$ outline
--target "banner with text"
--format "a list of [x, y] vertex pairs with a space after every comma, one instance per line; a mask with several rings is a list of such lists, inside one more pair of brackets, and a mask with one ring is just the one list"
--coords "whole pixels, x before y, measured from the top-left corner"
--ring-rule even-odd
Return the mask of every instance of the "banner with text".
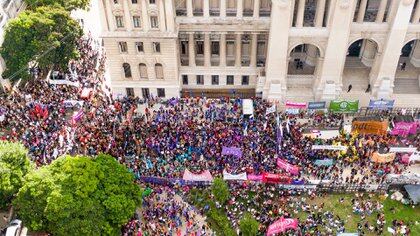
[[395, 100], [386, 100], [380, 99], [382, 100], [370, 100], [368, 108], [369, 107], [371, 109], [392, 109], [394, 105]]
[[289, 164], [288, 162], [284, 160], [279, 158], [278, 160], [277, 158], [277, 166], [282, 169], [286, 170], [287, 172], [292, 174], [294, 175], [298, 175], [299, 173], [299, 167]]
[[394, 153], [381, 154], [377, 152], [376, 152], [372, 155], [371, 159], [373, 162], [378, 163], [385, 163], [392, 162], [395, 158], [396, 154]]
[[347, 101], [343, 100], [343, 101], [334, 100], [330, 102], [329, 110], [336, 113], [354, 113], [358, 111], [359, 102], [358, 100], [354, 101]]
[[352, 124], [352, 132], [357, 132], [360, 134], [370, 134], [385, 135], [387, 132], [388, 126], [388, 122], [386, 121], [376, 121], [370, 120], [372, 121], [353, 121]]
[[409, 135], [416, 134], [417, 132], [418, 125], [417, 122], [397, 122], [391, 132], [392, 135], [398, 135], [403, 136], [405, 137]]
[[223, 172], [223, 179], [226, 180], [247, 180], [247, 175], [244, 171], [244, 173], [234, 174], [236, 175], [228, 173], [225, 169]]
[[233, 147], [224, 147], [226, 146], [222, 147], [222, 155], [232, 155], [238, 157], [242, 157], [242, 152], [241, 148]]
[[199, 174], [194, 174], [187, 169], [185, 169], [183, 176], [183, 180], [188, 181], [213, 181], [213, 178], [209, 170], [205, 170], [205, 171]]
[[312, 150], [325, 150], [342, 151], [346, 151], [348, 147], [346, 146], [330, 145], [312, 145]]
[[298, 219], [288, 218], [281, 217], [281, 218], [269, 226], [267, 232], [267, 236], [270, 236], [287, 231], [288, 229], [292, 229], [296, 230], [298, 227]]

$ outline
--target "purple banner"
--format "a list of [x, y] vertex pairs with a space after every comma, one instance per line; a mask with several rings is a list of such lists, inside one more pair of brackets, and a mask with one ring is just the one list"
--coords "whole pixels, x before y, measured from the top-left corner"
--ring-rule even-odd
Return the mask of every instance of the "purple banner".
[[418, 125], [416, 122], [399, 122], [394, 124], [396, 125], [395, 126], [391, 132], [392, 135], [397, 135], [406, 136], [412, 134], [416, 134]]
[[222, 155], [232, 155], [238, 157], [242, 157], [242, 150], [240, 148], [232, 147], [222, 147]]

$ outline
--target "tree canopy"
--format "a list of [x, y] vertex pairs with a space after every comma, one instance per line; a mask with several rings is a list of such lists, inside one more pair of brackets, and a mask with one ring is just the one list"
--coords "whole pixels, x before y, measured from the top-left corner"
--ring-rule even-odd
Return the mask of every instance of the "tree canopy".
[[253, 236], [257, 235], [259, 228], [259, 223], [255, 218], [254, 219], [250, 213], [245, 213], [239, 224], [240, 232], [241, 232], [243, 236]]
[[5, 32], [4, 41], [0, 52], [6, 63], [7, 69], [2, 76], [14, 80], [21, 78], [27, 78], [29, 74], [27, 67], [29, 62], [36, 62], [39, 68], [43, 70], [48, 70], [52, 68], [66, 70], [70, 60], [78, 57], [76, 44], [78, 39], [82, 36], [83, 32], [79, 24], [75, 20], [71, 18], [69, 12], [63, 8], [58, 6], [51, 6], [49, 7], [41, 7], [37, 8], [33, 11], [23, 11], [19, 16], [14, 19], [10, 20], [6, 27]]
[[91, 0], [25, 0], [25, 1], [30, 9], [34, 9], [41, 6], [46, 6], [57, 5], [62, 7], [69, 11], [75, 10], [78, 9], [87, 9], [89, 5], [90, 1]]
[[13, 143], [4, 141], [0, 141], [0, 208], [6, 207], [11, 201], [13, 197], [18, 191], [21, 186], [22, 186], [23, 178], [30, 170], [32, 166], [27, 156], [27, 150], [22, 144], [18, 143]]
[[216, 200], [222, 204], [223, 204], [229, 199], [230, 195], [229, 188], [227, 184], [223, 179], [219, 178], [215, 178], [213, 183], [212, 186], [212, 192], [215, 197]]
[[42, 167], [26, 176], [24, 183], [14, 202], [18, 215], [32, 231], [45, 231], [57, 235], [78, 235], [118, 235], [121, 226], [129, 220], [133, 215], [137, 206], [141, 205], [141, 190], [134, 182], [134, 176], [124, 166], [120, 164], [112, 156], [102, 154], [94, 158], [80, 156], [76, 157], [65, 156], [57, 159], [51, 165]]

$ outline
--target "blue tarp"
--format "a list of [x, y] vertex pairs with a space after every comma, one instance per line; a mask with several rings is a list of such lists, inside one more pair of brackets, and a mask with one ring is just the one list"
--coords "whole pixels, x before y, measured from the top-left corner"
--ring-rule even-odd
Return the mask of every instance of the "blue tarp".
[[407, 192], [408, 193], [410, 198], [414, 203], [414, 204], [418, 204], [420, 201], [420, 185], [405, 185], [404, 187]]

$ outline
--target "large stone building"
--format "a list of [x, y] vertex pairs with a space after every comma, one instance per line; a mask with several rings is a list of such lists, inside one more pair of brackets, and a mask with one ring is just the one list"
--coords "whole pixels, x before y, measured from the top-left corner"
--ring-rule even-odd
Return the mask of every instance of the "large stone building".
[[[296, 101], [327, 100], [337, 98], [357, 98], [361, 99], [398, 97], [405, 98], [415, 96], [420, 101], [419, 73], [420, 69], [420, 5], [417, 0], [98, 0], [103, 25], [102, 36], [107, 53], [110, 82], [114, 93], [125, 95], [170, 97], [192, 95], [218, 96], [222, 95], [261, 96], [265, 98]], [[353, 85], [351, 91], [347, 93], [349, 85]]]

